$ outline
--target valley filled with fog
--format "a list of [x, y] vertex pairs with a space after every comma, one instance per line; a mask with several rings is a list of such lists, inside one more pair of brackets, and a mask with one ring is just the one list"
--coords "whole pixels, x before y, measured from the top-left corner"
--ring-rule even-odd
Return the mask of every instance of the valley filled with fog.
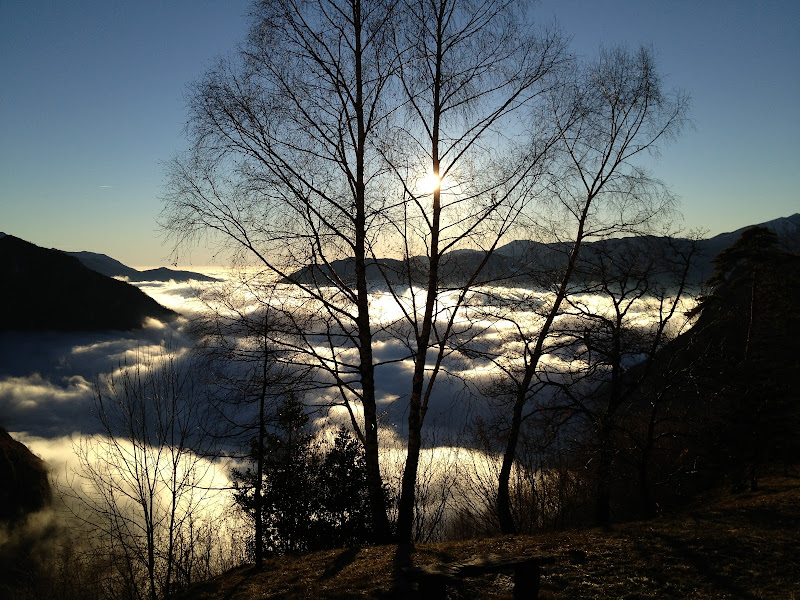
[[[266, 309], [259, 296], [258, 273], [220, 269], [204, 270], [219, 282], [138, 282], [134, 285], [181, 316], [169, 323], [149, 318], [139, 331], [68, 333], [46, 332], [4, 333], [2, 339], [3, 366], [0, 375], [0, 420], [11, 433], [47, 462], [57, 488], [68, 489], [92, 452], [87, 449], [107, 432], [98, 414], [98, 392], [126, 372], [151, 369], [167, 359], [194, 381], [193, 394], [184, 400], [204, 406], [215, 393], [198, 369], [201, 337], [196, 325], [213, 309], [219, 314], [231, 314], [231, 306], [219, 306], [219, 298], [237, 298], [239, 314], [255, 316]], [[502, 376], [521, 368], [522, 335], [534, 335], [541, 319], [540, 313], [553, 296], [548, 291], [492, 286], [474, 289], [455, 315], [451, 312], [456, 293], [443, 294], [437, 308], [437, 324], [451, 320], [454, 333], [443, 353], [442, 369], [430, 399], [420, 465], [428, 495], [422, 494], [421, 503], [440, 504], [442, 493], [450, 494], [459, 480], [468, 481], [472, 491], [462, 490], [462, 502], [479, 503], [477, 495], [491, 495], [501, 457], [482, 447], [475, 423], [502, 426], [509, 409]], [[422, 290], [407, 287], [390, 290], [374, 287], [370, 305], [374, 318], [377, 403], [380, 411], [381, 471], [390, 488], [399, 489], [405, 455], [407, 411], [413, 361], [405, 341], [411, 333], [404, 315], [420, 309]], [[198, 406], [194, 416], [205, 433], [188, 454], [200, 463], [198, 487], [202, 489], [203, 513], [210, 523], [228, 514], [233, 531], [240, 517], [230, 517], [232, 503], [230, 469], [240, 464], [248, 442], [245, 435], [226, 436], [224, 420]], [[318, 438], [324, 443], [338, 425], [348, 426], [350, 417], [333, 382], [318, 374], [302, 396]], [[552, 352], [543, 357], [541, 370], [545, 379], [569, 381], [580, 364], [567, 345], [556, 342]], [[625, 327], [646, 330], [659, 322], [659, 301], [643, 295], [626, 310]], [[613, 306], [601, 295], [577, 294], [559, 321], [567, 325], [571, 313], [606, 314]], [[319, 336], [314, 351], [318, 357], [329, 357], [348, 378], [348, 359], [355, 361], [354, 350]], [[317, 303], [291, 296], [292, 288], [285, 286], [282, 297], [270, 301], [312, 318], [321, 310]], [[695, 302], [689, 295], [680, 301], [678, 315], [669, 324], [671, 338], [689, 326], [684, 314]], [[213, 457], [201, 458], [193, 452], [208, 454], [208, 435], [215, 438]], [[250, 365], [233, 365], [245, 379]], [[545, 405], [550, 392], [543, 388], [538, 402]], [[625, 358], [628, 367], [640, 358], [633, 353]], [[252, 342], [242, 338], [230, 342], [243, 347]], [[447, 511], [457, 510], [452, 502]]]
[[[729, 136], [691, 140], [706, 163], [694, 176], [665, 152], [696, 124], [681, 65], [662, 64], [652, 40], [632, 22], [591, 51], [574, 32], [527, 2], [440, 0], [253, 2], [238, 44], [195, 71], [175, 71], [169, 80], [184, 85], [183, 128], [179, 146], [141, 143], [148, 128], [115, 137], [109, 124], [136, 116], [166, 132], [163, 100], [148, 101], [147, 90], [166, 89], [156, 76], [125, 91], [107, 114], [47, 93], [62, 122], [80, 117], [81, 135], [99, 131], [106, 139], [84, 154], [75, 143], [8, 172], [52, 177], [51, 186], [14, 184], [7, 195], [26, 218], [2, 224], [0, 256], [6, 290], [0, 297], [0, 530], [0, 598], [164, 600], [203, 596], [194, 585], [228, 572], [248, 572], [225, 597], [325, 597], [325, 581], [347, 572], [360, 551], [394, 546], [390, 576], [356, 572], [346, 597], [376, 597], [360, 585], [367, 579], [385, 579], [393, 597], [427, 596], [429, 583], [440, 591], [477, 565], [453, 565], [454, 555], [414, 545], [598, 529], [608, 542], [612, 525], [688, 510], [714, 488], [756, 491], [764, 473], [800, 464], [796, 374], [799, 370], [800, 213], [718, 234], [784, 203], [787, 188], [740, 185], [733, 195], [714, 184], [738, 167], [722, 152]], [[247, 588], [252, 573], [285, 571], [274, 557], [307, 557], [341, 551], [313, 588], [297, 581], [278, 593]], [[539, 566], [557, 562], [519, 549], [480, 568], [514, 568], [514, 596], [538, 594]], [[135, 159], [115, 152], [116, 140], [161, 169], [159, 189], [145, 190]], [[197, 54], [190, 44], [176, 54], [158, 42], [153, 60]], [[713, 110], [728, 133], [744, 122]], [[130, 52], [145, 38], [112, 35]], [[446, 563], [438, 573], [419, 572], [430, 560]], [[644, 579], [659, 585], [673, 576], [665, 570]], [[138, 226], [156, 227], [162, 250]], [[590, 549], [574, 546], [576, 562], [585, 563]], [[132, 268], [118, 260], [172, 264]], [[44, 138], [16, 149], [52, 147]], [[197, 22], [183, 28], [205, 39]], [[26, 77], [41, 71], [21, 61]]]
[[[92, 408], [97, 380], [167, 351], [183, 362], [190, 362], [199, 337], [192, 330], [193, 321], [208, 311], [220, 288], [228, 293], [239, 277], [238, 272], [215, 268], [203, 270], [223, 282], [141, 282], [134, 284], [160, 303], [182, 315], [171, 323], [149, 318], [141, 329], [124, 332], [5, 332], [0, 340], [0, 350], [3, 358], [0, 373], [0, 420], [9, 430], [28, 439], [54, 440], [74, 435], [99, 433], [98, 424]], [[478, 415], [486, 416], [494, 410], [487, 394], [502, 368], [516, 368], [521, 346], [513, 331], [517, 326], [533, 334], [541, 317], [536, 310], [547, 303], [552, 292], [499, 286], [474, 289], [454, 321], [459, 340], [444, 358], [445, 375], [434, 389], [428, 419], [436, 433], [430, 444], [437, 446], [471, 446], [462, 434], [469, 420]], [[412, 364], [404, 339], [410, 334], [403, 327], [403, 311], [419, 310], [422, 291], [406, 289], [396, 297], [388, 291], [377, 289], [371, 294], [371, 312], [375, 315], [376, 377], [381, 420], [402, 439]], [[318, 425], [342, 418], [335, 395], [319, 391], [305, 395], [305, 404], [314, 409]], [[646, 328], [657, 322], [658, 302], [645, 296], [633, 304], [626, 316], [626, 326]], [[607, 297], [582, 293], [571, 300], [598, 314], [612, 309]], [[545, 370], [554, 374], [570, 367], [556, 351], [545, 356]], [[254, 297], [241, 299], [243, 295], [254, 293], [250, 274], [239, 296], [247, 311], [258, 311], [259, 301]], [[446, 293], [437, 308], [440, 323], [451, 317]], [[681, 316], [670, 323], [672, 337], [687, 328], [688, 321]], [[342, 347], [337, 349], [337, 360], [344, 363], [354, 350]], [[688, 296], [681, 301], [680, 313], [688, 311], [695, 302]], [[320, 338], [319, 356], [332, 352]], [[281, 302], [291, 302], [291, 288], [287, 286]], [[312, 303], [303, 308], [311, 314], [320, 309]], [[630, 355], [626, 366], [631, 366], [638, 357]]]
[[[137, 330], [67, 332], [6, 329], [0, 335], [0, 423], [44, 462], [52, 493], [47, 503], [16, 526], [0, 530], [0, 549], [12, 558], [23, 550], [43, 565], [69, 565], [71, 551], [90, 558], [80, 577], [90, 577], [110, 539], [129, 540], [135, 553], [146, 536], [154, 548], [172, 548], [187, 561], [180, 585], [202, 580], [253, 560], [253, 519], [246, 503], [261, 412], [274, 456], [299, 457], [318, 470], [357, 437], [352, 432], [365, 429], [357, 343], [345, 320], [330, 317], [353, 309], [343, 288], [281, 283], [254, 269], [203, 269], [208, 278], [130, 282], [173, 315], [163, 320], [149, 316]], [[723, 328], [745, 327], [759, 358], [766, 339], [771, 349], [775, 323], [790, 323], [787, 300], [794, 285], [769, 275], [757, 296], [768, 336], [741, 319], [742, 310], [719, 314], [685, 269], [677, 285], [666, 276], [637, 276], [636, 261], [619, 260], [624, 269], [613, 278], [583, 275], [570, 284], [558, 311], [553, 310], [558, 292], [524, 285], [482, 285], [441, 289], [433, 308], [433, 333], [424, 373], [430, 382], [415, 487], [414, 540], [435, 541], [497, 534], [497, 482], [504, 469], [504, 436], [513, 417], [512, 406], [533, 347], [545, 325], [549, 327], [533, 381], [524, 382], [527, 400], [509, 486], [521, 530], [532, 532], [591, 524], [603, 439], [613, 439], [615, 468], [629, 475], [612, 480], [615, 509], [643, 515], [654, 495], [679, 504], [681, 483], [703, 487], [716, 454], [728, 455], [742, 444], [727, 406], [712, 395], [720, 384], [715, 344], [742, 337]], [[424, 288], [371, 280], [369, 294], [381, 472], [388, 519], [397, 523], [408, 449], [415, 328], [426, 305]], [[792, 420], [771, 418], [763, 421], [777, 450]], [[277, 529], [266, 537], [271, 553], [293, 552], [289, 535]], [[325, 513], [303, 487], [296, 497], [318, 525]], [[770, 362], [757, 364], [770, 381], [783, 382], [791, 370]], [[752, 308], [754, 287], [739, 298], [723, 286], [721, 310], [740, 300]], [[746, 230], [734, 248], [774, 235], [761, 226]], [[657, 478], [675, 473], [676, 455], [681, 464], [675, 486], [656, 492]], [[363, 479], [341, 473], [331, 476], [334, 486], [363, 485]], [[281, 455], [281, 440], [308, 435], [306, 444]], [[793, 257], [774, 249], [765, 272]], [[144, 573], [137, 572], [108, 586], [139, 585]], [[330, 542], [312, 532], [301, 550]], [[344, 454], [345, 469], [359, 464], [358, 454]], [[718, 438], [714, 432], [720, 422], [735, 436]], [[292, 467], [287, 485], [308, 476]], [[734, 474], [751, 463], [733, 457]], [[699, 448], [686, 461], [684, 444]], [[299, 405], [293, 421], [281, 420]], [[310, 479], [319, 486], [323, 470]], [[280, 466], [268, 478], [280, 477]]]

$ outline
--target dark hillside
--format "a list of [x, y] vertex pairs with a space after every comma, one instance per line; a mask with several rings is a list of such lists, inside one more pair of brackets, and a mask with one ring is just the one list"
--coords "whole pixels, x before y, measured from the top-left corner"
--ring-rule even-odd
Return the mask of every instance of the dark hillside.
[[[715, 275], [708, 282], [711, 292], [699, 300], [696, 324], [658, 354], [647, 379], [633, 395], [625, 427], [616, 444], [618, 451], [618, 505], [638, 494], [637, 486], [650, 485], [649, 493], [662, 506], [687, 501], [695, 494], [711, 485], [726, 485], [730, 490], [758, 489], [760, 477], [771, 468], [790, 469], [800, 462], [800, 313], [797, 308], [800, 295], [800, 256], [784, 251], [778, 237], [767, 228], [755, 227], [744, 231], [735, 243], [714, 258]], [[632, 368], [629, 378], [637, 380], [637, 370]], [[643, 448], [649, 452], [649, 458], [642, 459]], [[646, 472], [649, 484], [641, 479]], [[636, 438], [651, 442], [646, 446]]]
[[42, 460], [36, 456], [23, 444], [13, 439], [4, 428], [0, 428], [0, 480], [2, 484], [0, 488], [0, 522], [6, 522], [15, 520], [31, 512], [42, 509], [50, 500], [51, 492], [46, 468]]
[[42, 248], [13, 236], [6, 235], [0, 238], [0, 265], [4, 288], [0, 301], [0, 330], [55, 330], [62, 331], [119, 329], [126, 330], [141, 327], [145, 318], [171, 319], [177, 314], [162, 306], [139, 289], [124, 282], [107, 277], [84, 266], [78, 259], [57, 250]]
[[45, 463], [26, 446], [12, 438], [6, 430], [0, 427], [0, 512], [0, 598], [18, 599], [38, 597], [16, 591], [26, 588], [25, 582], [40, 575], [38, 558], [43, 554], [42, 550], [52, 543], [40, 543], [45, 536], [30, 533], [29, 522], [38, 520], [36, 513], [50, 505], [52, 492]]
[[709, 281], [713, 291], [701, 300], [697, 309], [699, 316], [695, 326], [675, 344], [675, 356], [690, 378], [692, 393], [701, 412], [693, 414], [708, 425], [698, 430], [697, 455], [711, 470], [720, 470], [733, 479], [733, 485], [756, 486], [760, 468], [775, 461], [790, 465], [800, 459], [800, 314], [797, 302], [800, 292], [800, 256], [782, 251], [777, 236], [766, 228], [754, 227], [742, 233], [738, 240], [714, 259], [715, 274]]

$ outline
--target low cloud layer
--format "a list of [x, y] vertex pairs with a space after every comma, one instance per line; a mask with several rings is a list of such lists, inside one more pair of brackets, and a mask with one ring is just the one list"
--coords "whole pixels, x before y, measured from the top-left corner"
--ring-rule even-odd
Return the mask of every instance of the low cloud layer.
[[0, 334], [0, 425], [11, 431], [24, 431], [36, 436], [57, 437], [75, 432], [94, 433], [98, 431], [97, 423], [92, 411], [94, 382], [105, 375], [113, 373], [126, 363], [131, 364], [149, 348], [157, 348], [166, 344], [178, 350], [190, 344], [184, 332], [186, 320], [182, 319], [169, 326], [152, 319], [142, 329], [132, 332], [67, 333], [53, 332], [13, 332]]
[[[188, 332], [190, 319], [206, 308], [199, 297], [205, 284], [195, 282], [181, 283], [143, 282], [138, 286], [163, 304], [183, 314], [183, 318], [169, 324], [150, 319], [141, 330], [130, 332], [66, 333], [48, 332], [21, 333], [15, 332], [0, 334], [0, 425], [11, 431], [27, 432], [31, 435], [53, 438], [74, 433], [92, 434], [101, 431], [92, 410], [95, 382], [117, 372], [123, 364], [131, 367], [144, 355], [157, 353], [157, 349], [165, 345], [180, 356], [193, 347], [194, 341]], [[405, 433], [407, 419], [407, 400], [410, 393], [412, 365], [410, 361], [392, 362], [407, 356], [408, 349], [385, 332], [376, 336], [375, 358], [388, 364], [378, 367], [378, 403], [385, 423], [394, 427], [401, 436]], [[431, 426], [447, 429], [451, 438], [462, 428], [466, 415], [475, 410], [475, 403], [465, 391], [464, 381], [441, 374], [433, 394], [427, 419]], [[311, 403], [325, 404], [332, 398], [306, 398]], [[463, 361], [457, 369], [468, 370], [474, 366]]]
[[[187, 357], [196, 342], [189, 332], [191, 319], [205, 309], [201, 294], [215, 284], [194, 282], [145, 282], [138, 284], [141, 289], [184, 316], [168, 324], [152, 319], [140, 330], [129, 332], [72, 333], [38, 332], [31, 333], [9, 332], [0, 334], [0, 425], [11, 431], [27, 432], [31, 435], [53, 438], [74, 433], [93, 434], [101, 430], [92, 410], [96, 383], [124, 368], [132, 368], [144, 357], [154, 357], [164, 347], [178, 357]], [[456, 443], [466, 424], [477, 415], [489, 415], [495, 408], [480, 393], [499, 371], [484, 360], [453, 354], [446, 359], [446, 368], [437, 379], [426, 418], [426, 430], [443, 443]], [[399, 319], [400, 313], [387, 295], [376, 294], [373, 303], [383, 328], [375, 328], [374, 359], [382, 364], [376, 370], [378, 408], [385, 424], [391, 426], [400, 437], [405, 437], [408, 401], [411, 390], [412, 364], [403, 338], [413, 339], [413, 331]], [[522, 344], [504, 339], [508, 323], [491, 319], [491, 311], [507, 309], [498, 304], [498, 294], [476, 294], [469, 298], [470, 321], [461, 323], [463, 335], [486, 351], [519, 353]], [[336, 402], [335, 390], [305, 399], [312, 404], [329, 405]], [[528, 319], [533, 328], [536, 321], [535, 313], [523, 310], [516, 314], [517, 319]], [[343, 351], [342, 357], [357, 361], [354, 351]], [[524, 293], [538, 303], [544, 301], [541, 295]], [[518, 290], [499, 290], [511, 296], [525, 292]], [[557, 364], [555, 357], [545, 356], [544, 363]], [[647, 317], [642, 313], [635, 315], [637, 319]], [[403, 297], [407, 303], [410, 299], [408, 292]]]

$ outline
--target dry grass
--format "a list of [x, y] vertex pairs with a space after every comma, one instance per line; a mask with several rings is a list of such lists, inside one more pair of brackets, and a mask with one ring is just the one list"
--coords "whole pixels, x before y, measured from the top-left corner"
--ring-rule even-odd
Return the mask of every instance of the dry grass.
[[[321, 598], [412, 598], [415, 592], [400, 574], [402, 566], [456, 562], [487, 554], [506, 556], [553, 555], [557, 564], [543, 568], [541, 599], [574, 599], [753, 598], [800, 599], [800, 479], [776, 477], [764, 480], [760, 491], [735, 495], [724, 494], [709, 498], [690, 511], [674, 517], [619, 525], [608, 531], [598, 529], [533, 536], [513, 536], [458, 542], [418, 545], [412, 550], [389, 546], [321, 552], [300, 556], [281, 557], [268, 561], [261, 572], [244, 566], [190, 589], [184, 597], [202, 600], [235, 600]], [[460, 590], [452, 590], [451, 598], [512, 598], [511, 578], [501, 575], [466, 580]]]

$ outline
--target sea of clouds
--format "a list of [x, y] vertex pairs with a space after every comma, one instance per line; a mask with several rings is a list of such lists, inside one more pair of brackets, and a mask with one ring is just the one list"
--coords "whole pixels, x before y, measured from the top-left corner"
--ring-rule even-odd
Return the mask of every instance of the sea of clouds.
[[[151, 361], [167, 349], [181, 364], [190, 362], [196, 339], [190, 332], [192, 320], [208, 308], [203, 300], [216, 284], [193, 281], [186, 283], [152, 281], [134, 284], [163, 305], [182, 315], [170, 323], [149, 319], [139, 330], [90, 332], [5, 332], [0, 334], [0, 425], [45, 460], [55, 477], [67, 475], [76, 469], [75, 448], [84, 440], [106, 434], [96, 412], [96, 392], [109, 377], [117, 377], [125, 369], [133, 369], [139, 361]], [[388, 335], [376, 336], [375, 359], [386, 362], [378, 371], [379, 409], [387, 426], [382, 439], [387, 450], [387, 468], [401, 461], [405, 423], [407, 419], [405, 398], [411, 382], [412, 363], [401, 360], [408, 352], [399, 341]], [[435, 443], [440, 446], [458, 445], [457, 437], [473, 408], [472, 396], [465, 393], [464, 382], [443, 375], [437, 383], [427, 421], [433, 429], [444, 433]], [[348, 422], [349, 417], [343, 407], [327, 408], [312, 412], [313, 421], [321, 428]], [[224, 488], [230, 484], [227, 466], [214, 469], [215, 487]], [[335, 397], [321, 392], [305, 399], [311, 405], [328, 406]], [[206, 272], [224, 279], [229, 272], [219, 270]], [[386, 303], [388, 299], [375, 296], [376, 304]], [[228, 448], [232, 453], [241, 448]]]
[[[75, 470], [75, 449], [87, 439], [96, 439], [105, 433], [95, 409], [98, 385], [143, 361], [164, 355], [164, 348], [177, 360], [178, 368], [191, 364], [193, 349], [197, 341], [191, 332], [192, 320], [207, 310], [208, 299], [221, 286], [234, 280], [230, 271], [206, 271], [222, 279], [223, 283], [136, 282], [137, 286], [162, 304], [182, 315], [170, 323], [149, 319], [140, 330], [72, 333], [44, 332], [7, 332], [0, 335], [0, 424], [44, 459], [57, 477]], [[499, 371], [485, 359], [452, 352], [445, 360], [446, 371], [438, 376], [425, 421], [426, 446], [420, 463], [427, 466], [429, 478], [455, 477], [461, 468], [480, 469], [484, 474], [496, 470], [496, 459], [471, 450], [469, 427], [476, 419], [505, 413], [501, 401], [489, 399], [485, 393]], [[382, 422], [381, 439], [384, 448], [382, 469], [387, 482], [398, 485], [403, 463], [408, 402], [413, 366], [406, 342], [414, 331], [401, 321], [397, 298], [377, 289], [371, 299], [375, 320], [375, 360], [383, 364], [376, 369], [377, 397]], [[480, 291], [468, 298], [466, 313], [454, 322], [461, 339], [485, 351], [514, 356], [522, 345], [507, 335], [520, 322], [531, 332], [537, 327], [536, 308], [546, 301], [546, 293], [529, 290], [496, 289]], [[338, 400], [335, 392], [318, 391], [304, 397], [312, 412], [312, 421], [322, 432], [350, 420], [343, 406], [330, 406]], [[224, 490], [230, 487], [230, 464], [218, 459], [210, 468], [216, 489]], [[399, 298], [407, 311], [420, 304], [422, 291], [404, 290]], [[647, 322], [649, 307], [644, 303], [631, 312], [631, 318]], [[450, 315], [447, 298], [441, 305], [437, 326], [442, 327]], [[503, 298], [525, 299], [512, 314], [507, 312]], [[546, 363], [554, 369], [559, 368], [559, 355], [546, 356]], [[355, 357], [353, 350], [343, 349], [338, 358]], [[584, 304], [601, 302], [598, 298], [583, 297]], [[229, 447], [222, 452], [232, 454], [242, 449]], [[327, 351], [321, 342], [319, 352]], [[312, 304], [303, 310], [315, 310]]]
[[[181, 360], [189, 360], [197, 339], [190, 333], [192, 320], [207, 310], [208, 298], [221, 286], [236, 280], [231, 271], [218, 269], [203, 271], [221, 279], [223, 283], [189, 282], [140, 282], [135, 285], [164, 305], [180, 313], [180, 318], [168, 323], [150, 318], [140, 330], [72, 333], [46, 332], [8, 332], [0, 334], [0, 424], [8, 430], [44, 439], [53, 439], [71, 435], [93, 435], [102, 431], [93, 408], [97, 382], [163, 352], [165, 347]], [[375, 361], [382, 363], [376, 371], [378, 405], [384, 424], [402, 438], [405, 432], [413, 366], [405, 340], [414, 335], [412, 329], [402, 322], [398, 301], [408, 310], [420, 305], [422, 292], [405, 289], [398, 298], [377, 289], [372, 298], [372, 310], [375, 315], [374, 344]], [[498, 408], [483, 393], [499, 371], [487, 360], [454, 352], [445, 359], [445, 371], [437, 379], [426, 420], [426, 427], [438, 437], [438, 445], [462, 445], [463, 428], [477, 415], [484, 415]], [[522, 345], [506, 335], [515, 328], [513, 322], [498, 316], [512, 317], [533, 332], [537, 326], [536, 307], [546, 300], [546, 294], [527, 290], [498, 288], [470, 295], [467, 311], [455, 323], [461, 339], [489, 353], [518, 356]], [[336, 401], [336, 391], [311, 393], [305, 400], [311, 405], [328, 405]], [[322, 422], [327, 418], [346, 420], [344, 408], [334, 408], [333, 412], [316, 411], [314, 418]], [[504, 313], [503, 297], [527, 300], [512, 313]], [[632, 319], [648, 320], [649, 305], [643, 303], [630, 313]], [[445, 298], [436, 324], [441, 328], [450, 314]], [[355, 357], [355, 351], [339, 349], [339, 358]], [[553, 355], [545, 357], [554, 368], [558, 368], [559, 356]], [[602, 302], [598, 298], [583, 297], [586, 304]], [[429, 367], [436, 354], [430, 351]], [[321, 342], [319, 352], [327, 352]], [[303, 309], [313, 311], [313, 304]]]
[[[162, 304], [181, 315], [170, 323], [149, 319], [140, 330], [71, 333], [49, 332], [6, 332], [0, 334], [0, 424], [47, 463], [62, 508], [48, 509], [47, 514], [70, 515], [67, 501], [82, 469], [80, 452], [90, 444], [100, 447], [109, 440], [96, 411], [97, 393], [109, 380], [144, 364], [173, 356], [177, 369], [191, 369], [197, 338], [192, 332], [193, 321], [208, 310], [209, 298], [236, 280], [231, 270], [204, 270], [222, 282], [139, 282], [134, 284]], [[466, 506], [493, 497], [500, 457], [477, 450], [470, 427], [480, 416], [488, 421], [509, 412], [502, 399], [491, 398], [492, 385], [500, 370], [485, 359], [474, 354], [455, 353], [448, 354], [431, 396], [424, 429], [424, 447], [420, 457], [418, 498], [424, 519], [435, 521], [439, 510], [454, 514]], [[371, 300], [375, 317], [374, 346], [378, 407], [381, 419], [382, 475], [391, 489], [399, 490], [405, 458], [405, 440], [413, 365], [408, 349], [413, 330], [402, 320], [398, 300], [408, 312], [420, 307], [423, 291], [406, 289], [397, 297], [376, 289]], [[511, 334], [518, 323], [531, 334], [538, 326], [537, 308], [547, 301], [547, 293], [530, 290], [492, 288], [468, 296], [465, 310], [453, 324], [461, 340], [486, 352], [514, 357], [523, 347]], [[240, 436], [238, 442], [216, 447], [216, 458], [189, 452], [187, 458], [201, 464], [203, 497], [202, 519], [210, 523], [225, 523], [229, 540], [239, 539], [243, 519], [233, 510], [231, 468], [246, 445]], [[331, 432], [338, 424], [349, 424], [350, 416], [333, 390], [308, 393], [304, 399], [322, 441], [331, 439]], [[632, 322], [646, 323], [652, 319], [652, 306], [644, 301], [629, 313]], [[544, 363], [553, 373], [563, 368], [562, 358], [554, 353], [545, 357]], [[437, 327], [443, 327], [451, 314], [447, 297], [439, 307]], [[586, 306], [604, 303], [600, 298], [585, 296], [579, 300]], [[353, 349], [339, 349], [339, 359], [356, 358]], [[328, 351], [321, 340], [318, 350], [322, 356]], [[305, 305], [303, 310], [315, 311], [314, 303]], [[513, 312], [506, 300], [516, 301]]]

